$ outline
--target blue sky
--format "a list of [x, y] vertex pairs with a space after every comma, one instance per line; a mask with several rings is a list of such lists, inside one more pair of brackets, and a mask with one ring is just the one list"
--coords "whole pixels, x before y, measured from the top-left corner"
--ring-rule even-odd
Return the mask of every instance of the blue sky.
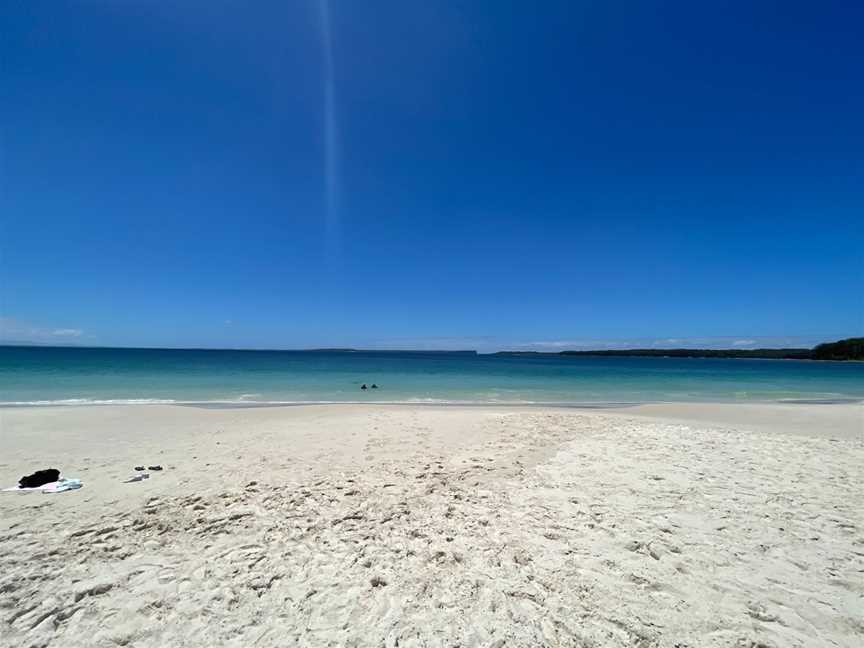
[[297, 348], [315, 346], [546, 348], [639, 344], [706, 345], [809, 343], [864, 331], [864, 52], [862, 3], [734, 2], [599, 2], [405, 1], [183, 2], [11, 2], [2, 6], [0, 183], [0, 338], [112, 345]]

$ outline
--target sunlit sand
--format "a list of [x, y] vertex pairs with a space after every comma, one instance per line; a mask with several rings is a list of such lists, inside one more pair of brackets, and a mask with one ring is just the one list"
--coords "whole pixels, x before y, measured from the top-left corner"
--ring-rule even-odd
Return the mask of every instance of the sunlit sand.
[[[84, 481], [82, 490], [54, 495], [3, 493], [0, 499], [0, 625], [3, 645], [127, 646], [283, 645], [420, 646], [860, 646], [864, 526], [860, 502], [864, 463], [860, 405], [690, 405], [603, 410], [492, 407], [328, 406], [218, 410], [158, 405], [5, 409], [1, 412], [0, 475], [11, 486], [25, 471], [50, 465]], [[137, 464], [164, 465], [142, 482], [123, 483]]]

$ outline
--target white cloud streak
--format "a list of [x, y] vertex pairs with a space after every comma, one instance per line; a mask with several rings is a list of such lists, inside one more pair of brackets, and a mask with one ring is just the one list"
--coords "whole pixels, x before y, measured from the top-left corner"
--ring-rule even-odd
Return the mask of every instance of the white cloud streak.
[[755, 347], [774, 348], [793, 347], [808, 348], [825, 341], [843, 336], [763, 336], [751, 338], [737, 338], [732, 336], [662, 338], [630, 338], [609, 340], [595, 339], [544, 340], [503, 344], [502, 348], [509, 350], [544, 351], [579, 350], [591, 350], [671, 348], [695, 348], [718, 349], [744, 347]]
[[50, 335], [61, 337], [81, 337], [84, 332], [80, 329], [55, 329]]
[[7, 316], [0, 316], [0, 342], [9, 343], [34, 343], [38, 344], [67, 343], [80, 339], [84, 336], [84, 330], [76, 328], [60, 328], [39, 326]]
[[810, 348], [822, 342], [845, 337], [842, 335], [826, 335], [822, 336], [757, 336], [746, 338], [736, 336], [644, 338], [588, 338], [536, 339], [528, 341], [522, 341], [493, 336], [439, 336], [417, 337], [393, 337], [370, 340], [358, 340], [338, 345], [355, 348], [370, 349], [459, 350], [475, 350], [482, 353], [501, 351], [533, 351], [553, 353], [568, 350], [608, 350], [689, 348], [720, 349], [749, 347], [754, 348]]

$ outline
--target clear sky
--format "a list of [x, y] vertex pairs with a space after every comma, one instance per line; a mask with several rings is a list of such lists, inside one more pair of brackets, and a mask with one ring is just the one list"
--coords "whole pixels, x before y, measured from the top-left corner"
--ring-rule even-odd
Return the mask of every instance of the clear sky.
[[0, 7], [0, 136], [0, 337], [11, 339], [113, 345], [267, 347], [343, 346], [529, 348], [669, 342], [712, 344], [784, 343], [861, 334], [864, 329], [864, 12], [862, 2], [562, 2], [346, 0], [132, 2], [17, 0]]

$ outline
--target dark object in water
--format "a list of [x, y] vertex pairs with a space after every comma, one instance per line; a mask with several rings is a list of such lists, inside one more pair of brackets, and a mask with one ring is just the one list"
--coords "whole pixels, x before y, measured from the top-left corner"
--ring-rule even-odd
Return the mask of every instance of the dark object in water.
[[147, 469], [153, 471], [159, 471], [163, 470], [163, 467], [160, 465], [155, 465], [151, 466], [148, 466]]
[[59, 470], [51, 468], [51, 469], [40, 470], [30, 475], [22, 477], [19, 481], [19, 488], [34, 488], [42, 486], [46, 484], [55, 482], [59, 480], [60, 472]]
[[367, 389], [367, 385], [364, 383], [363, 385], [362, 383], [361, 390], [365, 390]]
[[133, 468], [136, 471], [144, 471], [146, 467], [142, 466], [137, 466]]
[[371, 389], [376, 389], [378, 388], [377, 384], [372, 383], [374, 384], [371, 385]]

